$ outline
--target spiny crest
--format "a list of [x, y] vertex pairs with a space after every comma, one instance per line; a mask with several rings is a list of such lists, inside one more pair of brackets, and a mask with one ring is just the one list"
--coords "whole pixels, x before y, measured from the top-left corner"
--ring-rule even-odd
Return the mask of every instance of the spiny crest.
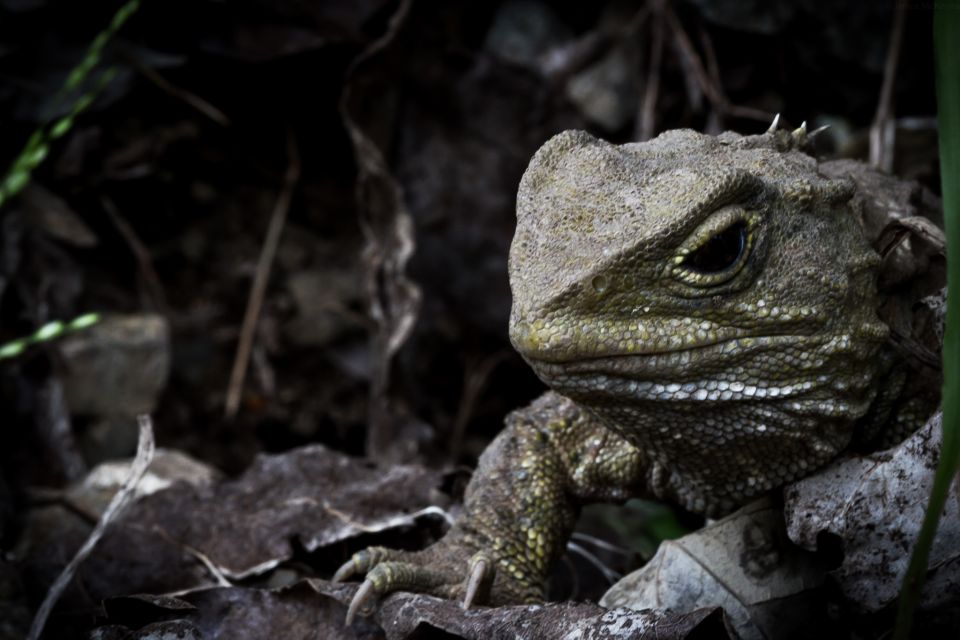
[[777, 113], [768, 129], [763, 134], [741, 137], [743, 148], [767, 148], [781, 152], [798, 151], [810, 153], [814, 138], [826, 130], [829, 125], [822, 126], [808, 132], [807, 122], [803, 121], [799, 127], [791, 131], [784, 130], [779, 128], [781, 114]]

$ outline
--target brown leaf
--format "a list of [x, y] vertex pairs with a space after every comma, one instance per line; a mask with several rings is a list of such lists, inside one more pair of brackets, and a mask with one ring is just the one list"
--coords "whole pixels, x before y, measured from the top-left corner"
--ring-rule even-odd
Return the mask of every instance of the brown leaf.
[[[827, 533], [842, 544], [843, 562], [831, 574], [845, 596], [860, 610], [874, 612], [894, 606], [927, 503], [941, 446], [941, 414], [937, 413], [922, 429], [896, 447], [867, 456], [854, 456], [838, 461], [819, 473], [789, 486], [785, 492], [787, 524], [790, 538], [805, 548], [816, 549]], [[921, 607], [928, 616], [937, 611], [948, 613], [958, 623], [956, 603], [960, 600], [960, 495], [954, 482], [931, 551]]]
[[779, 637], [787, 637], [796, 623], [802, 622], [807, 630], [826, 623], [825, 611], [812, 607], [810, 600], [824, 580], [825, 568], [822, 561], [791, 543], [786, 537], [781, 509], [766, 498], [749, 505], [705, 528], [677, 539], [662, 542], [655, 556], [642, 568], [625, 577], [612, 587], [600, 601], [605, 607], [625, 606], [635, 609], [653, 608], [659, 611], [692, 612], [707, 607], [722, 607], [738, 636], [745, 639]]
[[[84, 595], [69, 604], [77, 609], [103, 598], [140, 592], [159, 594], [228, 584], [228, 579], [238, 579], [266, 572], [293, 556], [298, 547], [309, 552], [362, 535], [411, 525], [424, 516], [444, 518], [449, 497], [440, 491], [444, 473], [413, 466], [396, 466], [384, 469], [316, 445], [277, 455], [262, 455], [239, 479], [217, 482], [179, 483], [141, 498], [112, 526], [78, 574]], [[76, 516], [54, 518], [50, 507], [37, 511], [35, 527], [49, 531], [24, 554], [36, 582], [58, 567], [53, 558], [70, 557], [82, 534], [76, 531]]]

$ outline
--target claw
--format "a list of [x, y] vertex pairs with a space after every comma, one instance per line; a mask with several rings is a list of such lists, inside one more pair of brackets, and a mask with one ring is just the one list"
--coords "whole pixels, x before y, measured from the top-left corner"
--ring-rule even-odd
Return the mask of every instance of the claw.
[[778, 127], [781, 114], [777, 113], [774, 118], [771, 124], [766, 133], [772, 133], [776, 131]]
[[345, 625], [350, 627], [358, 612], [362, 615], [367, 615], [371, 611], [376, 599], [376, 589], [373, 582], [367, 578], [361, 585], [355, 594], [349, 605], [345, 620]]
[[491, 565], [490, 559], [486, 555], [478, 554], [471, 560], [470, 567], [470, 573], [462, 606], [464, 610], [468, 610], [474, 602], [481, 586], [488, 581], [492, 574], [490, 569]]
[[332, 578], [332, 582], [342, 582], [358, 573], [356, 565], [352, 557], [350, 560], [349, 560], [339, 567]]

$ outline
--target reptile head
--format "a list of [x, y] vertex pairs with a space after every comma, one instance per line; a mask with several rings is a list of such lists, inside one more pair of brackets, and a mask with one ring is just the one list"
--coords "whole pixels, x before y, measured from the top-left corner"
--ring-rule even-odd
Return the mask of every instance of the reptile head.
[[514, 345], [546, 384], [572, 399], [647, 453], [672, 479], [669, 485], [690, 487], [675, 498], [696, 511], [722, 512], [757, 494], [812, 471], [848, 444], [855, 425], [872, 403], [880, 369], [878, 351], [889, 331], [876, 315], [875, 268], [879, 258], [865, 240], [851, 203], [853, 184], [819, 175], [816, 160], [795, 148], [797, 139], [784, 131], [746, 137], [728, 133], [715, 137], [682, 130], [668, 132], [649, 142], [614, 146], [582, 132], [565, 132], [548, 141], [531, 160], [518, 192], [517, 227], [510, 254], [510, 280], [514, 298], [509, 331]]

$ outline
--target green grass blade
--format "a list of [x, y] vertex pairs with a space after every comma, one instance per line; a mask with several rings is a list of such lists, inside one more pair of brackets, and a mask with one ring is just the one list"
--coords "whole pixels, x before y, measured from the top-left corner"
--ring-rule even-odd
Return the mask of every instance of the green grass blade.
[[943, 348], [944, 387], [942, 397], [943, 419], [943, 438], [941, 454], [927, 508], [902, 587], [894, 636], [896, 640], [909, 639], [914, 614], [925, 579], [930, 550], [952, 481], [960, 466], [960, 361], [960, 5], [954, 0], [936, 0], [934, 14], [934, 32], [936, 63], [939, 139], [944, 215], [947, 239], [948, 283], [946, 329]]
[[33, 345], [54, 340], [68, 334], [85, 329], [99, 322], [101, 318], [100, 314], [94, 313], [89, 313], [80, 316], [68, 322], [58, 321], [51, 321], [42, 326], [31, 335], [0, 345], [0, 360], [17, 357], [26, 352], [29, 347]]
[[[18, 194], [28, 184], [33, 171], [44, 161], [48, 154], [50, 142], [61, 137], [71, 129], [77, 116], [92, 104], [103, 88], [114, 76], [116, 70], [108, 69], [82, 94], [75, 99], [68, 114], [59, 119], [50, 126], [41, 126], [28, 140], [23, 149], [0, 180], [0, 206]], [[116, 13], [107, 28], [97, 36], [88, 48], [84, 57], [71, 72], [57, 95], [58, 99], [80, 88], [100, 61], [104, 47], [132, 14], [139, 8], [140, 0], [129, 0]]]

